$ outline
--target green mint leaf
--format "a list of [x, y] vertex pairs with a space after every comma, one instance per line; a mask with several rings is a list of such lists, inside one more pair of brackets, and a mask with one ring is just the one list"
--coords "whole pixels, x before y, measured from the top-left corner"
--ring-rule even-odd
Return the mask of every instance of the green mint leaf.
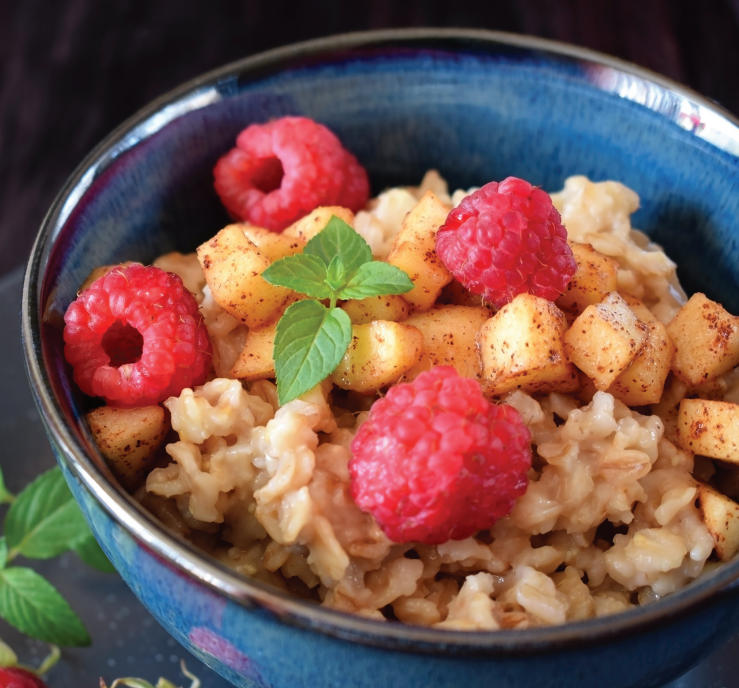
[[83, 561], [88, 565], [104, 573], [114, 573], [116, 570], [111, 563], [95, 539], [91, 532], [88, 536], [74, 546], [74, 550], [79, 557]]
[[1, 640], [0, 641], [0, 667], [9, 667], [16, 666], [18, 662], [17, 656], [10, 646]]
[[288, 288], [301, 293], [320, 299], [330, 298], [332, 293], [330, 288], [326, 285], [327, 269], [329, 262], [325, 262], [320, 258], [313, 255], [298, 254], [280, 259], [271, 265], [261, 273], [262, 278], [271, 284]]
[[87, 526], [58, 467], [41, 475], [22, 490], [9, 510], [5, 522], [5, 533], [12, 557], [19, 553], [29, 558], [47, 559], [57, 555], [73, 547], [90, 533]]
[[4, 569], [8, 562], [8, 549], [7, 540], [5, 536], [0, 537], [0, 569]]
[[12, 503], [15, 499], [14, 495], [7, 490], [5, 483], [3, 474], [0, 468], [0, 504], [7, 503]]
[[345, 266], [341, 258], [337, 254], [332, 260], [328, 267], [326, 278], [327, 285], [334, 291], [341, 289], [345, 283], [347, 274]]
[[379, 261], [375, 261], [360, 266], [354, 273], [338, 294], [339, 299], [360, 299], [375, 296], [406, 293], [414, 287], [413, 283], [404, 271], [390, 264]]
[[20, 567], [11, 567], [0, 572], [0, 615], [10, 624], [25, 634], [40, 640], [62, 646], [85, 646], [90, 644], [90, 638], [80, 619], [56, 589], [45, 579], [30, 568]]
[[330, 265], [335, 256], [340, 257], [348, 274], [352, 273], [363, 264], [372, 261], [372, 255], [370, 247], [362, 237], [344, 221], [333, 215], [325, 228], [308, 241], [301, 255], [312, 255], [321, 259], [326, 266]]
[[291, 304], [277, 325], [273, 354], [278, 385], [278, 399], [281, 406], [309, 390], [328, 376], [336, 367], [345, 353], [351, 340], [351, 320], [344, 311], [335, 308], [330, 310], [317, 301], [306, 300]]

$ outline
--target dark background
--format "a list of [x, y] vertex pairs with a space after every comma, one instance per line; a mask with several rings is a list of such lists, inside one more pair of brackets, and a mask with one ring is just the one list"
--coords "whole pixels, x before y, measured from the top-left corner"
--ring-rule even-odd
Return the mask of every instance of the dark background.
[[475, 2], [471, 0], [313, 0], [307, 3], [282, 0], [0, 0], [0, 276], [25, 261], [40, 221], [63, 182], [90, 149], [115, 126], [153, 98], [200, 73], [254, 53], [293, 42], [348, 31], [416, 26], [435, 26], [483, 28], [530, 34], [580, 45], [623, 58], [677, 80], [715, 100], [734, 113], [739, 111], [739, 0], [519, 0]]

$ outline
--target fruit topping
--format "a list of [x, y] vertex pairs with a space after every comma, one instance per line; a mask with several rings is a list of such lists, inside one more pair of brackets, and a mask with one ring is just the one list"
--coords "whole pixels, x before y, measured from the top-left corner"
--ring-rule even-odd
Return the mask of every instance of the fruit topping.
[[0, 688], [47, 688], [47, 685], [37, 676], [30, 671], [19, 667], [4, 667], [0, 669]]
[[219, 160], [214, 169], [215, 188], [229, 212], [238, 219], [274, 231], [281, 231], [319, 206], [343, 206], [355, 212], [366, 206], [369, 195], [369, 185], [366, 172], [351, 153], [344, 149], [340, 141], [328, 128], [305, 117], [285, 117], [263, 124], [253, 124], [242, 131], [237, 138], [236, 146]]
[[492, 181], [465, 198], [449, 214], [445, 223], [437, 232], [436, 250], [444, 265], [473, 293], [481, 294], [485, 301], [499, 309], [520, 293], [528, 293], [553, 301], [564, 293], [576, 269], [576, 263], [567, 241], [567, 233], [559, 214], [547, 193], [523, 180], [511, 176], [499, 183]]
[[421, 374], [412, 382], [393, 386], [385, 396], [374, 403], [367, 419], [360, 427], [352, 443], [353, 458], [349, 462], [353, 497], [362, 510], [371, 513], [387, 536], [394, 542], [417, 542], [436, 544], [453, 539], [463, 539], [493, 524], [512, 510], [515, 499], [525, 493], [528, 483], [526, 472], [531, 464], [530, 433], [518, 412], [509, 405], [494, 405], [483, 396], [478, 381], [459, 376], [453, 367], [439, 366]]
[[74, 368], [74, 380], [87, 395], [103, 397], [110, 405], [121, 407], [148, 406], [180, 394], [183, 388], [204, 383], [210, 366], [212, 352], [207, 332], [195, 298], [184, 288], [180, 277], [157, 268], [134, 264], [128, 267], [115, 269], [98, 279], [71, 304], [65, 315], [65, 357]]

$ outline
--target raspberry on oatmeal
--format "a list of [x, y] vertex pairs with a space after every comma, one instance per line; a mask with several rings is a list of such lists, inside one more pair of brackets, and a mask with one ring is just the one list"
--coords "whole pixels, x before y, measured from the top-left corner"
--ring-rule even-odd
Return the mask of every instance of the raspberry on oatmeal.
[[75, 381], [86, 395], [103, 397], [109, 404], [120, 407], [143, 406], [155, 404], [181, 392], [183, 388], [204, 383], [211, 364], [211, 345], [196, 300], [184, 287], [180, 277], [157, 268], [133, 264], [128, 267], [111, 270], [82, 292], [65, 313], [65, 357], [73, 367]]

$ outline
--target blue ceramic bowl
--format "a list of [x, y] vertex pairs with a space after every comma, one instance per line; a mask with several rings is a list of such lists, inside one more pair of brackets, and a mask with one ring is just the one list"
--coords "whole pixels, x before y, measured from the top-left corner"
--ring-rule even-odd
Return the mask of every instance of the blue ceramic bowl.
[[666, 600], [619, 615], [559, 627], [489, 633], [463, 633], [379, 623], [323, 609], [239, 576], [172, 535], [115, 484], [81, 419], [82, 403], [63, 357], [60, 317], [93, 267], [129, 259], [146, 262], [170, 250], [191, 251], [229, 220], [212, 190], [211, 168], [245, 125], [285, 115], [307, 115], [331, 127], [368, 170], [375, 193], [387, 185], [416, 183], [427, 168], [437, 167], [456, 189], [515, 174], [549, 190], [559, 189], [569, 174], [622, 181], [639, 192], [643, 205], [633, 221], [668, 249], [688, 290], [701, 290], [739, 314], [739, 157], [739, 129], [735, 119], [703, 98], [651, 73], [591, 52], [535, 39], [479, 31], [410, 30], [340, 36], [277, 50], [230, 65], [191, 82], [149, 105], [105, 139], [78, 168], [57, 198], [42, 227], [27, 270], [23, 306], [23, 337], [31, 385], [60, 465], [99, 542], [131, 588], [177, 640], [236, 685], [280, 688], [367, 687], [609, 687], [657, 686], [687, 670], [739, 626], [739, 560], [728, 563]]

